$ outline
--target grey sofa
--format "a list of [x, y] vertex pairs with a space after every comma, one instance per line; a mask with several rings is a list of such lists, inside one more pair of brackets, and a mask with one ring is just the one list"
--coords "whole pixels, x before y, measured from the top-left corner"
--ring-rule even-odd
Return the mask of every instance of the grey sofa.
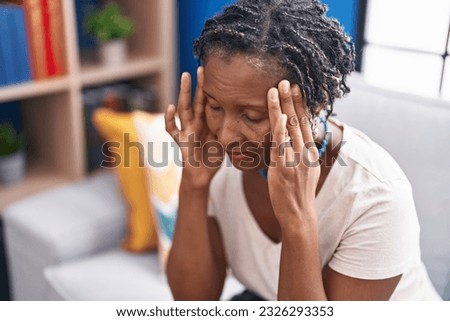
[[[168, 300], [172, 298], [164, 276], [159, 270], [156, 252], [138, 255], [126, 253], [118, 248], [119, 241], [125, 236], [125, 206], [113, 174], [106, 174], [25, 199], [7, 208], [3, 214], [7, 252], [13, 300]], [[352, 92], [347, 98], [338, 102], [335, 109], [339, 119], [363, 131], [390, 152], [402, 167], [412, 183], [421, 227], [421, 243], [423, 258], [436, 289], [444, 296], [450, 275], [450, 103], [391, 92], [366, 85], [358, 75], [351, 80]], [[229, 276], [222, 298], [226, 299], [243, 288], [237, 281]]]
[[[12, 300], [134, 300], [171, 300], [172, 297], [164, 275], [160, 270], [157, 253], [134, 254], [125, 252], [119, 248], [119, 243], [125, 236], [125, 217], [126, 209], [115, 176], [112, 172], [88, 179], [84, 181], [35, 196], [15, 204], [7, 209], [4, 214], [5, 239]], [[230, 276], [227, 280], [222, 298], [227, 299], [241, 290], [242, 286]]]

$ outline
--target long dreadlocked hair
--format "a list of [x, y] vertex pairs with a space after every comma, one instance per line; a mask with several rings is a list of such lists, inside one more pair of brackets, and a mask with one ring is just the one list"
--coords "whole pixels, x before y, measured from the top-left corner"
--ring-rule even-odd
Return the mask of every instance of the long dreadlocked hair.
[[304, 94], [308, 108], [314, 116], [317, 107], [327, 106], [327, 117], [332, 113], [334, 100], [351, 91], [346, 82], [347, 76], [354, 70], [355, 50], [349, 36], [345, 34], [339, 22], [326, 16], [327, 7], [316, 0], [239, 0], [234, 4], [225, 8], [223, 12], [206, 21], [204, 28], [200, 36], [194, 43], [194, 53], [200, 63], [206, 61], [209, 55], [215, 52], [221, 52], [227, 55], [238, 54], [243, 54], [268, 63], [263, 68], [268, 67], [270, 60], [275, 59], [289, 81], [299, 85]]

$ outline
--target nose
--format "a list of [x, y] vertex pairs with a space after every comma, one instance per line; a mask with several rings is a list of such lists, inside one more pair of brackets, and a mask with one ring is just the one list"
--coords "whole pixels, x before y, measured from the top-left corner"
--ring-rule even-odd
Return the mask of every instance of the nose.
[[246, 140], [245, 139], [241, 131], [241, 127], [239, 121], [234, 120], [230, 119], [225, 119], [222, 125], [217, 132], [217, 138], [220, 143], [225, 147], [235, 145], [239, 145]]

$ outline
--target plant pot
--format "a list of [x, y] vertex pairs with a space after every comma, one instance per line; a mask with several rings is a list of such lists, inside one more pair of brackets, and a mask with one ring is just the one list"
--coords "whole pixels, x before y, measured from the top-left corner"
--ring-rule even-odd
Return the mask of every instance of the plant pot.
[[127, 40], [123, 39], [110, 40], [112, 41], [105, 42], [100, 45], [100, 57], [103, 64], [107, 66], [114, 66], [122, 64], [127, 61], [128, 55]]
[[9, 155], [0, 156], [0, 184], [12, 184], [20, 181], [23, 179], [25, 172], [25, 151], [21, 150], [17, 152]]

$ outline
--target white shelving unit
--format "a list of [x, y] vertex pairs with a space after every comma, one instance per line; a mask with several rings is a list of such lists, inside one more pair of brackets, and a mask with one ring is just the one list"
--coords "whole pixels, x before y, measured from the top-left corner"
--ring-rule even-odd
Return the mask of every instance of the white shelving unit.
[[102, 85], [118, 81], [135, 81], [142, 85], [152, 86], [156, 91], [159, 110], [163, 110], [174, 98], [176, 64], [175, 55], [176, 24], [175, 19], [175, 0], [117, 0], [124, 13], [136, 21], [136, 33], [129, 39], [130, 58], [124, 65], [115, 67], [104, 67], [95, 61], [82, 59], [78, 48], [75, 9], [75, 0], [63, 0], [63, 8], [68, 74], [62, 77], [10, 86], [0, 87], [0, 103], [17, 100], [21, 101], [28, 148], [27, 161], [27, 175], [23, 181], [14, 185], [0, 186], [0, 211], [13, 202], [32, 194], [83, 178], [87, 175], [85, 167], [85, 145], [82, 94], [84, 88]]

